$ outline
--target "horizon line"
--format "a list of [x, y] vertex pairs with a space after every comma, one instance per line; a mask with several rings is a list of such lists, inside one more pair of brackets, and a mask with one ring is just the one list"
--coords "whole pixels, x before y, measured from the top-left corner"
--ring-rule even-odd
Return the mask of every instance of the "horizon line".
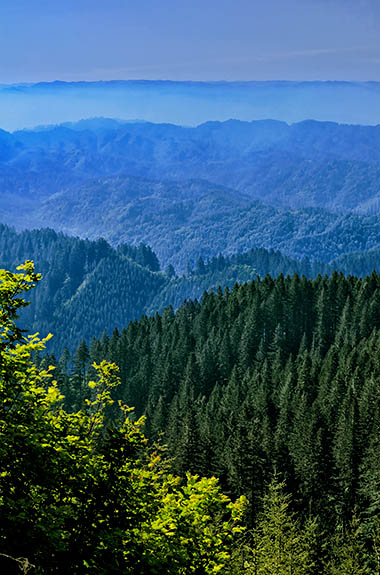
[[215, 80], [195, 80], [193, 79], [179, 80], [156, 78], [157, 79], [133, 78], [127, 79], [110, 79], [106, 80], [102, 79], [86, 80], [62, 80], [58, 79], [52, 80], [25, 81], [13, 82], [0, 82], [0, 88], [15, 87], [29, 87], [41, 85], [64, 84], [105, 84], [128, 83], [161, 83], [184, 84], [282, 84], [311, 84], [315, 83], [324, 84], [356, 84], [360, 85], [375, 84], [380, 84], [380, 80], [334, 80], [328, 79], [324, 80], [320, 79], [304, 80], [275, 79], [267, 80], [227, 80], [223, 79]]

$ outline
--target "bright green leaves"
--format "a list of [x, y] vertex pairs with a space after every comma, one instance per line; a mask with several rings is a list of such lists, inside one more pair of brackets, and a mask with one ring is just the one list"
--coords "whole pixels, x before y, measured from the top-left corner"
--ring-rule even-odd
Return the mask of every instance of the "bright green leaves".
[[19, 295], [33, 287], [39, 278], [28, 261], [17, 275], [0, 270], [0, 571], [4, 557], [25, 557], [36, 566], [35, 574], [56, 573], [60, 575], [90, 573], [136, 575], [163, 573], [178, 575], [201, 573], [206, 575], [221, 572], [229, 560], [229, 550], [234, 538], [242, 529], [239, 522], [244, 508], [244, 500], [233, 503], [221, 493], [216, 479], [203, 479], [188, 475], [185, 483], [165, 470], [157, 453], [149, 454], [146, 440], [141, 429], [144, 419], [133, 422], [129, 417], [130, 409], [119, 400], [119, 420], [109, 426], [105, 414], [113, 402], [112, 391], [119, 383], [117, 365], [105, 362], [93, 365], [98, 377], [89, 383], [90, 395], [80, 410], [70, 413], [63, 409], [62, 396], [53, 378], [53, 368], [41, 369], [32, 360], [34, 352], [43, 350], [46, 340], [39, 341], [37, 334], [26, 339], [15, 325], [18, 309], [27, 305]]
[[216, 478], [205, 479], [187, 474], [186, 481], [182, 485], [176, 477], [167, 476], [161, 487], [162, 503], [155, 517], [143, 525], [144, 557], [153, 567], [157, 566], [157, 573], [164, 571], [167, 575], [198, 573], [211, 574], [221, 572], [229, 561], [234, 536], [242, 531], [240, 522], [245, 506], [244, 497], [234, 504], [221, 492]]
[[41, 275], [34, 272], [34, 263], [26, 260], [25, 264], [18, 267], [19, 273], [14, 274], [6, 270], [0, 270], [0, 345], [2, 349], [14, 344], [22, 339], [22, 332], [15, 324], [18, 309], [25, 307], [29, 304], [24, 299], [17, 296], [32, 289], [41, 278]]

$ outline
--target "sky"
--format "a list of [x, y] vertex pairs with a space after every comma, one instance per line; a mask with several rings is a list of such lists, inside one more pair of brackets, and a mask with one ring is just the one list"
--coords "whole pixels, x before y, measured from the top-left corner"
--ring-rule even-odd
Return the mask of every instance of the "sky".
[[0, 84], [25, 82], [130, 79], [210, 80], [380, 80], [380, 0], [0, 0]]

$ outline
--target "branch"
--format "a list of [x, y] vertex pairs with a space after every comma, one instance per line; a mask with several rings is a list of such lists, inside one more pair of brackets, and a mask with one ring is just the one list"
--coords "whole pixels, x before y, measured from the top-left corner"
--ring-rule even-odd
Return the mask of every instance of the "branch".
[[29, 570], [35, 568], [35, 567], [36, 566], [29, 562], [30, 561], [26, 558], [21, 557], [19, 558], [15, 558], [6, 554], [0, 552], [0, 556], [4, 557], [13, 561], [17, 562], [19, 567], [23, 573], [27, 574]]

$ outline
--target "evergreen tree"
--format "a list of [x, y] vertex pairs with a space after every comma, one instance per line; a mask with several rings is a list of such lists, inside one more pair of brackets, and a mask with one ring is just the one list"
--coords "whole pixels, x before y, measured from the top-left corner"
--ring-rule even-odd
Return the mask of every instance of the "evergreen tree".
[[310, 523], [303, 529], [290, 509], [290, 497], [285, 493], [284, 484], [279, 483], [275, 480], [270, 484], [268, 494], [265, 496], [263, 510], [254, 533], [251, 567], [251, 572], [260, 575], [307, 575], [313, 573], [314, 562], [315, 530], [315, 525]]

